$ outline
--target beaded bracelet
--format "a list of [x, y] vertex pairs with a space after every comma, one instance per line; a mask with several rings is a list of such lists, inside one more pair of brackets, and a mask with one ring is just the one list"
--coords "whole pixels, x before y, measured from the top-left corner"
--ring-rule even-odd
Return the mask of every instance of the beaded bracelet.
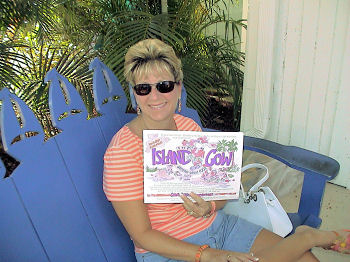
[[200, 262], [200, 258], [202, 254], [202, 253], [206, 248], [210, 248], [210, 246], [206, 244], [201, 246], [200, 246], [195, 256], [195, 262]]

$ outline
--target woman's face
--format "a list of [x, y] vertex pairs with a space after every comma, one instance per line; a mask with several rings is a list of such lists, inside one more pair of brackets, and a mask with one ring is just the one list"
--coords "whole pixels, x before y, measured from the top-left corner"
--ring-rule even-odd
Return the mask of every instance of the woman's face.
[[[161, 93], [157, 90], [155, 85], [152, 85], [151, 91], [148, 95], [140, 96], [134, 93], [137, 103], [140, 108], [142, 112], [142, 117], [147, 121], [151, 121], [150, 124], [156, 124], [153, 122], [168, 120], [172, 119], [177, 106], [178, 100], [181, 95], [181, 83], [177, 83], [171, 92], [167, 93]], [[135, 78], [135, 84], [155, 84], [164, 81], [174, 81], [174, 76], [170, 73], [165, 70], [153, 70], [152, 74], [144, 75]]]

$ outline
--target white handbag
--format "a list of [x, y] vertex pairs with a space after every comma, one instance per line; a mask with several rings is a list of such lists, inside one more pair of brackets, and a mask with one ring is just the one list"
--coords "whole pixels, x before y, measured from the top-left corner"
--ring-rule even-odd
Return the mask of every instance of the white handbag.
[[269, 177], [268, 168], [264, 165], [256, 163], [252, 164], [248, 164], [242, 168], [242, 172], [251, 168], [257, 168], [264, 169], [266, 173], [262, 179], [253, 186], [250, 189], [246, 194], [245, 192], [242, 183], [239, 198], [240, 199], [228, 201], [223, 210], [226, 214], [233, 214], [243, 218], [251, 222], [259, 225], [283, 237], [289, 234], [293, 228], [292, 224], [287, 214], [274, 194], [269, 187], [261, 186]]

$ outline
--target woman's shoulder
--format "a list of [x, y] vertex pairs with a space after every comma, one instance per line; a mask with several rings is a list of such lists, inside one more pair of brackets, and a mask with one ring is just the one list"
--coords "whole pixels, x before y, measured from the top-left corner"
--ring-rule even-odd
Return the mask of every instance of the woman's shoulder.
[[134, 144], [137, 140], [137, 136], [131, 132], [131, 131], [127, 125], [124, 125], [123, 127], [119, 129], [119, 130], [113, 137], [110, 142], [109, 147], [109, 148], [114, 147], [124, 147], [125, 145], [129, 145]]
[[174, 119], [176, 123], [176, 125], [179, 131], [202, 131], [200, 126], [192, 119], [183, 115], [175, 114], [174, 117]]

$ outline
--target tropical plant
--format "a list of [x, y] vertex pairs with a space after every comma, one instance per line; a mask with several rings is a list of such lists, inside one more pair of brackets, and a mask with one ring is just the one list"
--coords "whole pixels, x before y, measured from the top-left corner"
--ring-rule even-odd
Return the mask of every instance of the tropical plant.
[[[221, 23], [225, 25], [227, 32], [237, 33], [242, 25], [241, 21], [235, 21], [228, 19], [219, 7], [219, 3], [224, 1], [205, 1], [194, 0], [190, 1], [168, 1], [169, 6], [168, 13], [158, 14], [151, 14], [148, 10], [132, 11], [121, 11], [111, 15], [111, 20], [104, 36], [104, 45], [105, 55], [104, 60], [122, 81], [123, 58], [128, 46], [146, 38], [159, 38], [171, 44], [182, 59], [184, 72], [184, 82], [188, 95], [188, 106], [196, 108], [201, 117], [205, 117], [208, 109], [206, 91], [211, 89], [222, 94], [234, 96], [234, 101], [239, 101], [235, 109], [240, 110], [240, 95], [242, 91], [243, 74], [239, 67], [243, 64], [243, 54], [238, 51], [237, 44], [233, 42], [234, 36], [221, 38], [217, 36], [208, 36], [204, 33], [211, 25]], [[217, 10], [211, 13], [210, 10]]]
[[80, 93], [84, 101], [91, 116], [93, 113], [92, 86], [92, 75], [88, 68], [88, 64], [96, 53], [92, 48], [80, 47], [74, 46], [69, 40], [65, 40], [61, 33], [59, 19], [55, 14], [59, 9], [52, 1], [11, 1], [5, 5], [1, 1], [1, 10], [6, 10], [6, 13], [2, 12], [0, 47], [0, 88], [6, 87], [13, 93], [20, 97], [35, 113], [43, 126], [47, 137], [48, 137], [58, 132], [52, 126], [49, 116], [48, 99], [48, 85], [44, 81], [45, 76], [48, 71], [55, 67], [57, 71], [69, 79]]
[[[31, 1], [21, 0], [0, 1], [1, 12], [0, 21], [0, 88], [7, 87], [27, 102], [36, 113], [47, 111], [47, 87], [43, 80], [47, 71], [55, 67], [75, 85], [92, 114], [93, 108], [91, 93], [91, 74], [86, 66], [92, 57], [98, 55], [114, 72], [125, 87], [127, 86], [123, 76], [123, 58], [128, 47], [142, 39], [151, 38], [158, 38], [172, 45], [182, 60], [185, 77], [184, 82], [188, 95], [188, 106], [196, 109], [203, 119], [207, 112], [207, 90], [215, 90], [220, 94], [231, 95], [238, 106], [235, 110], [239, 111], [243, 75], [240, 69], [244, 59], [243, 54], [239, 52], [231, 35], [237, 34], [242, 26], [241, 21], [233, 21], [225, 16], [224, 7], [219, 7], [225, 0], [168, 0], [168, 11], [162, 13], [159, 1], [153, 0], [146, 1], [136, 0], [35, 0]], [[224, 23], [227, 34], [223, 37], [205, 35], [206, 30], [212, 25]]]

